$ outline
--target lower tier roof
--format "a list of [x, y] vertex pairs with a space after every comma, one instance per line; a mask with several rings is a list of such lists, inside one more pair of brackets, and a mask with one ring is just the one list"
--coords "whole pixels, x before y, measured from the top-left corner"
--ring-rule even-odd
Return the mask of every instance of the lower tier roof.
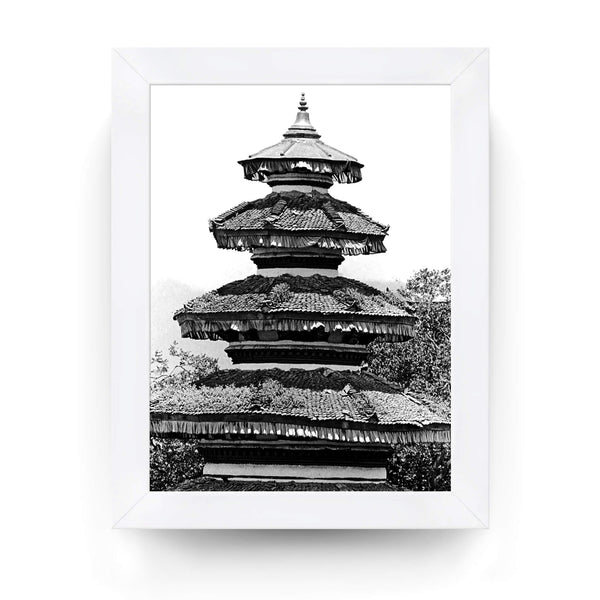
[[[448, 413], [408, 394], [402, 393], [397, 386], [365, 372], [349, 371], [336, 371], [325, 368], [311, 370], [297, 369], [221, 370], [198, 382], [196, 386], [169, 387], [154, 393], [151, 402], [151, 412], [153, 420], [210, 421], [224, 423], [272, 423], [287, 424], [295, 430], [303, 424], [314, 426], [311, 437], [326, 435], [328, 431], [318, 432], [318, 428], [346, 429], [353, 428], [389, 431], [406, 429], [447, 428], [450, 422]], [[268, 434], [259, 427], [258, 434]]]
[[339, 426], [283, 422], [282, 418], [259, 421], [250, 421], [228, 420], [216, 421], [205, 416], [195, 416], [167, 413], [152, 413], [149, 432], [160, 437], [242, 440], [252, 439], [259, 440], [279, 440], [332, 446], [362, 444], [392, 446], [397, 444], [436, 443], [450, 442], [450, 429], [448, 425], [444, 426], [415, 428], [401, 427], [386, 427], [374, 425], [368, 427], [348, 426], [346, 422]]

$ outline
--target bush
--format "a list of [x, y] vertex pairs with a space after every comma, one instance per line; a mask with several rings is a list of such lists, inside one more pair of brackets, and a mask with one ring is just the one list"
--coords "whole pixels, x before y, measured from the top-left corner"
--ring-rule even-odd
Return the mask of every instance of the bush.
[[389, 460], [387, 478], [389, 482], [403, 489], [413, 491], [450, 491], [451, 481], [450, 443], [416, 443], [414, 444], [403, 444], [395, 447], [393, 457]]
[[202, 476], [204, 463], [205, 462], [198, 447], [198, 440], [186, 440], [155, 437], [151, 435], [150, 442], [150, 490], [159, 491], [171, 489], [177, 486], [185, 480]]

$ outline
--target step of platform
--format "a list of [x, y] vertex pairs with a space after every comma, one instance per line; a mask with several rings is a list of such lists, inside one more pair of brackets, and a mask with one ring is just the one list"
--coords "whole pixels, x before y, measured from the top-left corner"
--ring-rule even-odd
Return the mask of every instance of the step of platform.
[[386, 479], [386, 467], [366, 467], [323, 465], [300, 465], [221, 463], [207, 462], [204, 467], [203, 472], [205, 476], [218, 477], [234, 480], [260, 480], [264, 481], [271, 480], [293, 481], [308, 480], [314, 481], [333, 482], [343, 481], [350, 482], [380, 482]]

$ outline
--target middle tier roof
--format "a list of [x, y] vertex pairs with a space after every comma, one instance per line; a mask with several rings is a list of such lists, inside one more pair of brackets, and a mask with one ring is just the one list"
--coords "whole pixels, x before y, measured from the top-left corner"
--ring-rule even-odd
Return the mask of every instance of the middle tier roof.
[[359, 281], [342, 277], [328, 277], [320, 275], [304, 276], [284, 274], [275, 277], [253, 276], [227, 284], [214, 291], [189, 301], [173, 317], [180, 323], [182, 337], [198, 339], [214, 339], [225, 338], [229, 332], [268, 331], [308, 331], [321, 327], [328, 332], [353, 330], [382, 337], [390, 341], [403, 341], [412, 337], [416, 318], [381, 291]]
[[327, 193], [317, 192], [284, 191], [272, 193], [261, 199], [242, 203], [209, 222], [209, 227], [220, 248], [252, 251], [256, 248], [300, 248], [316, 247], [341, 250], [342, 254], [351, 255], [380, 253], [386, 251], [383, 241], [390, 227], [377, 222], [349, 203], [335, 199]]

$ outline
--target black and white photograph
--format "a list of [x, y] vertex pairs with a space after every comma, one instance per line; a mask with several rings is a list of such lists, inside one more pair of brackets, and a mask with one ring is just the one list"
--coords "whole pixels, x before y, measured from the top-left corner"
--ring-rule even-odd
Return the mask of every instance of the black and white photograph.
[[448, 88], [429, 86], [181, 86], [154, 86], [151, 93], [151, 279], [150, 486], [151, 491], [450, 491], [451, 485], [450, 113]]

